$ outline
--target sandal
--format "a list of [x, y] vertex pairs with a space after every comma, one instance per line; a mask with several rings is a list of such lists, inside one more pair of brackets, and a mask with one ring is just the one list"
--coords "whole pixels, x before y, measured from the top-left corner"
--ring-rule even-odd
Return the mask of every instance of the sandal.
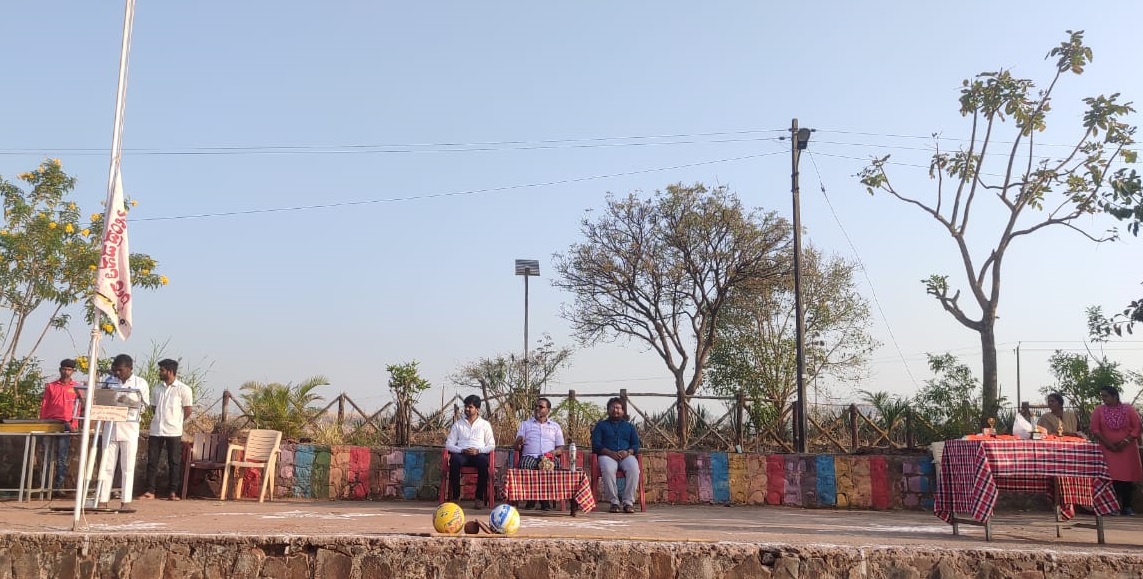
[[621, 512], [621, 508], [619, 504], [611, 504], [611, 506], [609, 510], [610, 513], [619, 513]]
[[152, 492], [148, 491], [139, 497], [141, 499], [154, 499], [156, 495]]
[[635, 511], [633, 505], [624, 505], [623, 508], [623, 512], [626, 513], [634, 513]]

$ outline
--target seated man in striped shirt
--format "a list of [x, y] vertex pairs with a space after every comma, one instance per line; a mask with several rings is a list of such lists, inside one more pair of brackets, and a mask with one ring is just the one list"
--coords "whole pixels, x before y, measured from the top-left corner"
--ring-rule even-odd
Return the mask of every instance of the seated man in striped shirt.
[[[519, 426], [514, 446], [521, 457], [519, 468], [524, 469], [540, 469], [541, 458], [548, 453], [553, 453], [564, 446], [564, 439], [561, 425], [549, 419], [551, 404], [547, 398], [537, 398], [534, 408], [533, 416]], [[551, 501], [540, 501], [540, 509], [546, 511], [551, 510]], [[535, 507], [535, 501], [530, 501], [525, 504], [526, 510]]]

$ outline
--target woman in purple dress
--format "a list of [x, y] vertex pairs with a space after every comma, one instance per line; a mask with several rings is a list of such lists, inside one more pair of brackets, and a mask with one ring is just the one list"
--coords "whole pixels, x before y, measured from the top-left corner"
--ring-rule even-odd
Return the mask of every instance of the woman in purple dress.
[[1099, 442], [1107, 463], [1121, 509], [1121, 514], [1126, 516], [1134, 514], [1131, 503], [1135, 483], [1143, 479], [1143, 465], [1141, 461], [1138, 443], [1141, 435], [1141, 424], [1139, 415], [1133, 406], [1121, 402], [1119, 390], [1113, 386], [1105, 386], [1099, 389], [1103, 404], [1095, 408], [1092, 414], [1090, 429], [1093, 436]]

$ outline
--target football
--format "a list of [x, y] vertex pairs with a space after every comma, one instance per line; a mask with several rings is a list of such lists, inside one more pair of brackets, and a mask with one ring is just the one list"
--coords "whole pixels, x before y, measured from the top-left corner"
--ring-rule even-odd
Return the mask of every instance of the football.
[[514, 534], [518, 530], [520, 523], [520, 519], [518, 511], [512, 506], [508, 504], [502, 504], [497, 506], [491, 511], [489, 524], [491, 529], [495, 532], [501, 534]]
[[458, 504], [447, 502], [440, 505], [436, 510], [433, 517], [433, 527], [437, 532], [449, 534], [456, 534], [464, 527], [465, 519], [463, 511]]

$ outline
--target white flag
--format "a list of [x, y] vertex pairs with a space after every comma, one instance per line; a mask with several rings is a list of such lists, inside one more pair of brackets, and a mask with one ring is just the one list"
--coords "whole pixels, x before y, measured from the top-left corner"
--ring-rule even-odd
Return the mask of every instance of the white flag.
[[117, 162], [112, 183], [109, 190], [104, 219], [104, 228], [101, 249], [96, 274], [96, 286], [93, 304], [110, 318], [120, 338], [126, 340], [131, 333], [132, 315], [131, 276], [129, 266], [128, 232], [121, 175]]

